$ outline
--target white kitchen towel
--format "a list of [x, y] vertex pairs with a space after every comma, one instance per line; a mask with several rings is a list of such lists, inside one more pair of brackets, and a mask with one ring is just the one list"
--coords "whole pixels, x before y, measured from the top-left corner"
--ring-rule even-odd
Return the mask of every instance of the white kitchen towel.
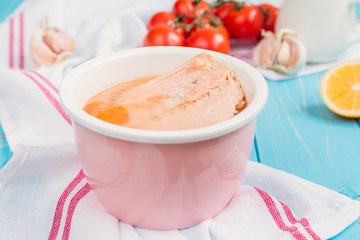
[[[0, 24], [0, 39], [3, 44], [0, 45], [0, 96], [0, 120], [12, 152], [17, 144], [23, 144], [31, 146], [42, 146], [73, 142], [71, 127], [63, 121], [64, 113], [60, 105], [57, 90], [63, 78], [68, 72], [79, 64], [93, 57], [126, 48], [139, 46], [146, 31], [144, 22], [135, 11], [141, 13], [146, 5], [146, 1], [135, 1], [131, 4], [127, 1], [104, 1], [84, 0], [80, 1], [38, 0], [29, 0], [23, 2], [15, 12], [5, 21]], [[74, 37], [76, 42], [76, 50], [70, 57], [63, 62], [49, 67], [36, 65], [31, 58], [29, 43], [40, 22], [43, 17], [48, 17], [49, 25], [63, 29]], [[158, 9], [161, 5], [161, 0], [149, 8], [150, 13], [153, 6]], [[166, 7], [168, 1], [163, 1], [163, 5]], [[66, 122], [70, 122], [70, 118], [66, 117]]]
[[326, 239], [336, 235], [360, 216], [360, 203], [335, 192], [287, 173], [277, 170], [255, 162], [250, 162], [242, 182], [233, 198], [226, 208], [218, 215], [195, 226], [183, 229], [165, 230], [154, 230], [135, 227], [120, 221], [108, 214], [97, 200], [86, 181], [79, 165], [74, 144], [40, 147], [30, 147], [18, 144], [11, 160], [0, 172], [0, 239], [4, 240], [33, 239], [59, 239], [92, 240], [100, 239], [115, 240], [142, 239], [146, 240], [179, 239], [209, 240], [248, 239], [256, 240], [271, 239], [296, 239], [300, 240], [313, 239]]
[[[82, 172], [76, 154], [70, 120], [61, 107], [58, 98], [58, 87], [66, 73], [80, 63], [94, 56], [126, 47], [137, 47], [144, 33], [144, 22], [156, 11], [170, 9], [173, 1], [153, 1], [149, 4], [146, 0], [127, 1], [106, 1], [84, 0], [75, 1], [39, 0], [27, 0], [4, 22], [0, 24], [0, 114], [1, 123], [14, 155], [0, 172], [0, 239], [8, 240], [27, 239], [202, 239], [324, 239], [334, 236], [348, 226], [360, 216], [360, 208], [359, 203], [333, 191], [280, 171], [253, 162], [249, 164], [243, 183], [234, 197], [225, 210], [213, 219], [205, 221], [197, 226], [179, 230], [159, 231], [134, 227], [119, 221], [110, 215], [103, 209], [90, 189]], [[33, 63], [29, 54], [28, 45], [32, 32], [43, 15], [49, 15], [49, 24], [59, 27], [73, 35], [77, 43], [77, 49], [71, 57], [62, 63], [51, 67], [38, 67]], [[133, 27], [131, 34], [127, 34], [126, 27]], [[114, 34], [107, 34], [114, 28]]]

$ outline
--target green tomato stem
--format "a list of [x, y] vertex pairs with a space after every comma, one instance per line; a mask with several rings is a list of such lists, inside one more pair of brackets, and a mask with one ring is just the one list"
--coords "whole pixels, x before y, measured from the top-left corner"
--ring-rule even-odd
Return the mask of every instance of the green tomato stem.
[[[209, 7], [204, 10], [201, 14], [197, 15], [193, 14], [183, 15], [177, 15], [175, 21], [174, 20], [175, 26], [175, 28], [184, 27], [186, 32], [190, 32], [193, 27], [198, 26], [201, 30], [204, 26], [204, 23], [199, 20], [207, 14], [211, 15], [211, 21], [207, 20], [213, 27], [217, 27], [218, 26], [223, 25], [223, 22], [216, 17], [211, 11], [211, 9], [217, 8], [227, 3], [233, 3], [234, 5], [234, 10], [238, 11], [241, 10], [245, 3], [244, 1], [228, 0], [217, 0], [217, 1], [209, 5]], [[187, 17], [194, 18], [195, 18], [195, 20], [189, 24], [181, 22]], [[202, 0], [194, 0], [194, 4], [196, 9], [197, 9], [199, 4]]]

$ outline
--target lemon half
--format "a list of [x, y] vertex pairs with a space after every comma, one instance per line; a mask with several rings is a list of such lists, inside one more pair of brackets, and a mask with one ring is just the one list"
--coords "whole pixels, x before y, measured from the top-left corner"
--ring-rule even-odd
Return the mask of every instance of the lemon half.
[[337, 65], [328, 70], [321, 79], [320, 88], [321, 97], [328, 108], [335, 113], [345, 117], [354, 118], [360, 118], [360, 60], [352, 60]]

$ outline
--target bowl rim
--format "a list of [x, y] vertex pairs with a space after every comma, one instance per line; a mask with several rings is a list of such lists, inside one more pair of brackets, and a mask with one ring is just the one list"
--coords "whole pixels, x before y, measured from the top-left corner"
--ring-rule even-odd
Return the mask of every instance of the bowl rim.
[[[266, 82], [262, 75], [251, 65], [243, 61], [232, 56], [213, 51], [195, 48], [162, 46], [158, 47], [142, 47], [123, 50], [106, 55], [94, 58], [81, 64], [72, 70], [63, 80], [60, 86], [59, 94], [61, 104], [66, 112], [72, 119], [73, 123], [82, 125], [82, 126], [100, 134], [114, 138], [128, 141], [146, 143], [164, 144], [183, 143], [189, 143], [212, 139], [229, 133], [239, 129], [251, 121], [255, 119], [265, 106], [268, 95], [268, 90]], [[149, 130], [130, 128], [109, 123], [96, 118], [88, 114], [80, 108], [71, 94], [74, 86], [74, 81], [84, 72], [108, 61], [126, 57], [130, 55], [153, 54], [165, 53], [168, 54], [189, 54], [189, 56], [193, 56], [201, 52], [206, 52], [211, 54], [217, 60], [231, 62], [231, 64], [241, 67], [251, 78], [254, 81], [255, 93], [251, 102], [245, 109], [230, 119], [212, 125], [199, 128], [180, 130]]]

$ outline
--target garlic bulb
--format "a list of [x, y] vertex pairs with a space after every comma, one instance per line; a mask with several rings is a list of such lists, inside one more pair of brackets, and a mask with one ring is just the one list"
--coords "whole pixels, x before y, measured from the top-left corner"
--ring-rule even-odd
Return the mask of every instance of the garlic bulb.
[[303, 43], [295, 37], [295, 32], [290, 29], [281, 29], [276, 35], [271, 32], [267, 32], [263, 33], [263, 38], [256, 46], [253, 51], [253, 58], [256, 64], [260, 67], [273, 70], [287, 74], [292, 75], [297, 73], [305, 66], [307, 59], [307, 52], [305, 47]]
[[48, 25], [47, 18], [44, 18], [40, 24], [40, 28], [36, 30], [30, 42], [30, 52], [33, 59], [37, 64], [42, 65], [51, 65], [55, 63], [60, 62], [66, 59], [75, 49], [75, 41], [70, 35], [63, 31], [55, 27], [50, 28]]

